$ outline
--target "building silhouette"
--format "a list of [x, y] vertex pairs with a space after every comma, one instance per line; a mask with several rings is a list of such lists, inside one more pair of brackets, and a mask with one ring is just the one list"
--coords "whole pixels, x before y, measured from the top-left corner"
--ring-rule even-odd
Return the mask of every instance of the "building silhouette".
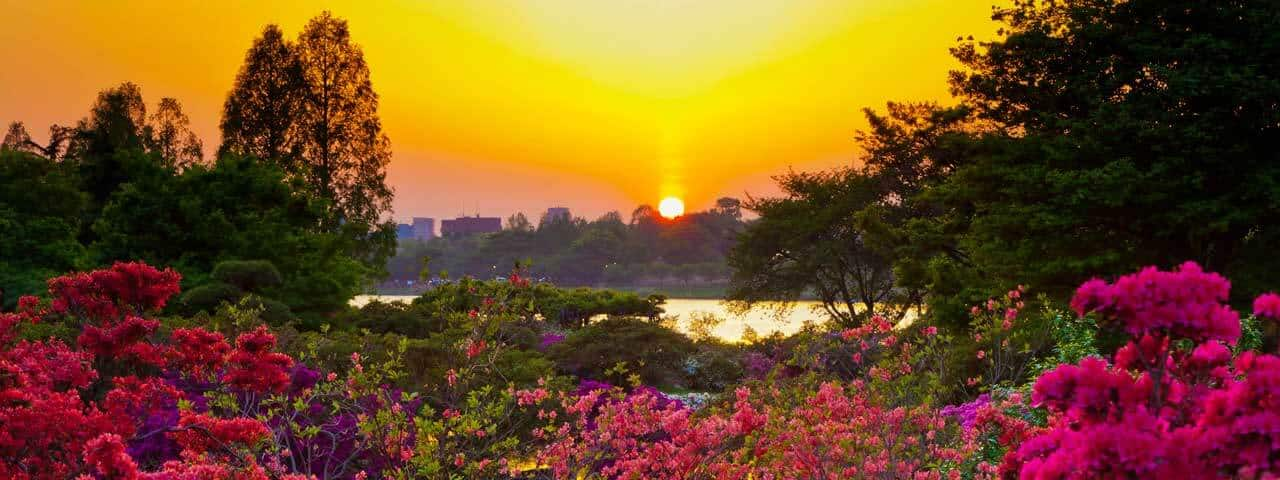
[[452, 220], [448, 219], [441, 220], [441, 235], [445, 237], [463, 236], [487, 233], [491, 233], [500, 231], [502, 227], [500, 218], [496, 217], [481, 217], [478, 215], [473, 217], [459, 217]]
[[570, 209], [566, 207], [551, 207], [546, 210], [545, 219], [547, 221], [568, 221], [572, 219]]
[[414, 217], [412, 226], [414, 238], [425, 241], [436, 237], [435, 230], [435, 219], [426, 217]]
[[413, 217], [412, 223], [408, 224], [402, 223], [397, 225], [397, 240], [413, 240], [426, 241], [436, 237], [435, 228], [435, 219], [428, 217]]

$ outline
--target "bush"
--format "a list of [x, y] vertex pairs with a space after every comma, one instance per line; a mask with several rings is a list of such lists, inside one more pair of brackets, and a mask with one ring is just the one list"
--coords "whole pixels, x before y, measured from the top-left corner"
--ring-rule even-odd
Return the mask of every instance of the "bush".
[[229, 260], [217, 263], [212, 270], [212, 277], [217, 280], [237, 287], [241, 290], [247, 292], [259, 292], [266, 288], [274, 287], [282, 284], [282, 276], [280, 272], [272, 262], [264, 260]]
[[190, 289], [182, 295], [180, 303], [182, 312], [188, 314], [193, 314], [200, 311], [211, 312], [215, 311], [223, 302], [234, 303], [241, 297], [242, 291], [233, 285], [221, 282], [213, 282]]
[[745, 375], [741, 352], [734, 346], [714, 344], [708, 345], [699, 345], [698, 351], [686, 362], [687, 384], [688, 388], [695, 390], [713, 392], [719, 392], [739, 382]]
[[366, 329], [374, 333], [394, 333], [414, 338], [425, 338], [431, 334], [442, 331], [445, 325], [441, 314], [430, 304], [414, 304], [410, 305], [399, 302], [390, 302], [372, 301], [359, 309], [346, 312], [337, 319], [338, 325], [351, 325], [358, 329]]
[[249, 308], [260, 309], [259, 317], [268, 324], [274, 326], [280, 326], [293, 323], [298, 320], [297, 316], [293, 314], [289, 306], [279, 301], [254, 294], [250, 294], [241, 300], [241, 306]]
[[548, 349], [549, 356], [565, 371], [580, 377], [603, 379], [607, 378], [606, 372], [622, 364], [629, 373], [638, 375], [640, 380], [646, 384], [664, 386], [680, 383], [685, 377], [686, 360], [695, 352], [694, 344], [690, 339], [675, 330], [647, 321], [632, 318], [611, 317], [570, 333], [564, 340]]

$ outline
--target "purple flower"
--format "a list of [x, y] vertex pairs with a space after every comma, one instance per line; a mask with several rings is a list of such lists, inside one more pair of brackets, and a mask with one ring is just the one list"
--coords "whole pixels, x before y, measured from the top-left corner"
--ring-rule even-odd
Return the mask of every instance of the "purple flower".
[[541, 338], [540, 349], [545, 351], [552, 346], [562, 341], [566, 338], [565, 335], [550, 332], [548, 333], [544, 333]]
[[990, 396], [987, 394], [983, 394], [972, 401], [958, 405], [949, 405], [940, 409], [940, 414], [946, 416], [952, 416], [957, 418], [962, 426], [966, 430], [970, 430], [974, 427], [978, 412], [984, 407], [990, 404]]

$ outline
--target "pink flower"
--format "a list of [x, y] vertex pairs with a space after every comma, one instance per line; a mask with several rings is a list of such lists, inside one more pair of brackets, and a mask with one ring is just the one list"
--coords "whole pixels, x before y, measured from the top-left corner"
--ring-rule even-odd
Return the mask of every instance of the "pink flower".
[[937, 334], [938, 330], [936, 326], [928, 326], [923, 329], [923, 331], [924, 335], [929, 336], [933, 336]]
[[446, 379], [449, 385], [452, 386], [456, 385], [458, 378], [456, 370], [451, 369], [446, 372]]
[[980, 359], [985, 359], [987, 353], [983, 350], [978, 350], [976, 354], [977, 358]]
[[1272, 320], [1280, 320], [1280, 295], [1270, 292], [1259, 296], [1255, 300], [1253, 304], [1253, 314], [1258, 317], [1268, 318]]

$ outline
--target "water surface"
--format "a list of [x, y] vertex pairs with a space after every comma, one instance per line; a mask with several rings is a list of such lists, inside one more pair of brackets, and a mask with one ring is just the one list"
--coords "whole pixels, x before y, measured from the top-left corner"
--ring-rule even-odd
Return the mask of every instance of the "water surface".
[[[664, 305], [666, 316], [674, 318], [679, 329], [686, 330], [689, 321], [697, 316], [710, 314], [724, 320], [712, 330], [713, 335], [727, 341], [739, 341], [748, 326], [761, 336], [766, 336], [776, 331], [786, 335], [798, 331], [806, 321], [821, 323], [825, 321], [826, 314], [813, 308], [819, 306], [819, 302], [809, 301], [797, 302], [793, 308], [779, 313], [776, 308], [762, 307], [740, 314], [732, 313], [720, 299], [701, 299], [669, 298]], [[375, 299], [387, 302], [410, 302], [415, 296], [410, 295], [361, 295], [354, 298], [350, 304], [360, 307]]]

